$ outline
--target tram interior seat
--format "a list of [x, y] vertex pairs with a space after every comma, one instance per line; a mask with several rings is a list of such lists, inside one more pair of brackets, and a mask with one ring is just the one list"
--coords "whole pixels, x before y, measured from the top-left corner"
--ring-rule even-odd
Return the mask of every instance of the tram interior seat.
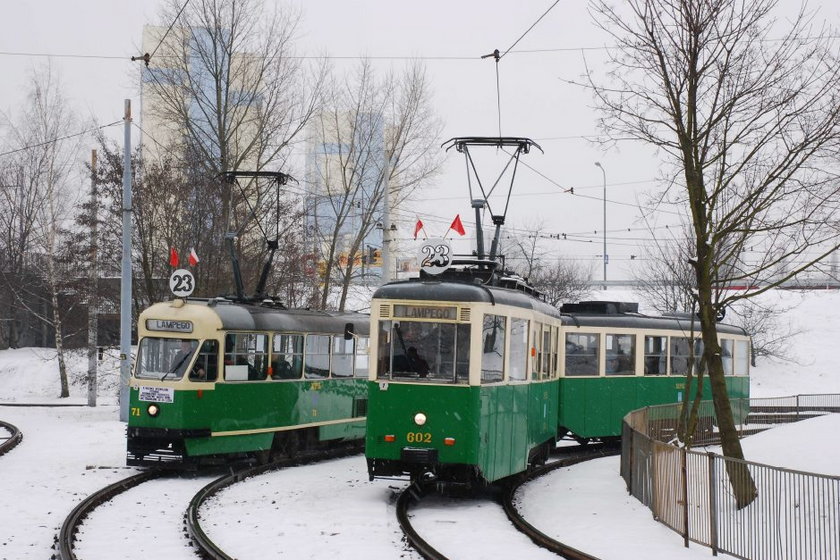
[[272, 363], [273, 379], [294, 379], [299, 377], [299, 374], [296, 374], [291, 364], [286, 359], [280, 358]]

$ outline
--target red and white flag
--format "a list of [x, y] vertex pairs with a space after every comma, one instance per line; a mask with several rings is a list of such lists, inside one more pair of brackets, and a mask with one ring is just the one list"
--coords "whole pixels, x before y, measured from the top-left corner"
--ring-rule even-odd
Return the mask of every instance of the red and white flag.
[[466, 233], [460, 218], [460, 215], [458, 214], [453, 221], [449, 229], [456, 231], [459, 235], [464, 236]]
[[196, 266], [200, 261], [194, 248], [191, 248], [188, 258], [189, 264], [191, 266]]
[[169, 262], [170, 265], [176, 268], [179, 266], [179, 259], [178, 254], [175, 248], [171, 247], [170, 249]]
[[416, 240], [419, 232], [423, 229], [424, 226], [422, 220], [418, 219], [415, 225], [414, 235], [414, 239]]

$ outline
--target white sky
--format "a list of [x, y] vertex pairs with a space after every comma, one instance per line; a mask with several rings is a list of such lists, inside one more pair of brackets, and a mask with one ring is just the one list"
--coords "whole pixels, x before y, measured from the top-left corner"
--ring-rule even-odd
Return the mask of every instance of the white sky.
[[[557, 4], [500, 62], [501, 132], [507, 136], [527, 136], [539, 142], [546, 154], [535, 152], [523, 158], [547, 179], [521, 166], [507, 223], [515, 229], [542, 223], [546, 232], [570, 234], [570, 239], [546, 243], [545, 258], [573, 255], [594, 266], [595, 279], [600, 279], [604, 208], [601, 170], [593, 165], [600, 160], [607, 176], [607, 239], [611, 278], [629, 277], [630, 255], [640, 255], [640, 244], [649, 238], [635, 203], [654, 188], [659, 166], [650, 150], [624, 143], [605, 151], [589, 139], [598, 134], [590, 95], [564, 81], [578, 78], [584, 71], [583, 58], [597, 72], [608, 40], [594, 27], [585, 2], [566, 0]], [[503, 53], [554, 3], [550, 0], [514, 3], [495, 0], [396, 2], [385, 0], [295, 0], [304, 12], [297, 47], [302, 54], [315, 55], [389, 57], [426, 57], [437, 111], [445, 124], [443, 140], [457, 136], [499, 135], [495, 62], [478, 58], [498, 48]], [[143, 24], [162, 24], [158, 17], [159, 0], [116, 1], [110, 0], [33, 0], [7, 3], [0, 24], [0, 60], [5, 75], [0, 85], [0, 111], [11, 113], [22, 101], [22, 92], [32, 65], [50, 63], [59, 73], [73, 107], [102, 125], [122, 119], [123, 99], [132, 98], [136, 116], [139, 112], [139, 95], [134, 85], [139, 65], [127, 59], [138, 54]], [[471, 235], [474, 221], [469, 206], [462, 155], [451, 152], [444, 173], [410, 210], [423, 220], [430, 236], [443, 235], [457, 212]], [[820, 14], [836, 27], [840, 21], [840, 8], [836, 3], [823, 0]], [[93, 58], [17, 56], [8, 53], [40, 53], [88, 56]], [[403, 60], [376, 61], [377, 69], [401, 68]], [[659, 225], [675, 224], [675, 217], [659, 216]], [[411, 217], [400, 237], [411, 237]], [[468, 60], [439, 60], [430, 57], [473, 57]], [[355, 61], [335, 61], [339, 70]], [[113, 137], [121, 139], [120, 128], [112, 128]], [[485, 182], [496, 178], [488, 167]], [[798, 5], [797, 0], [784, 0], [784, 5]], [[562, 193], [574, 186], [575, 196]]]
[[[420, 555], [404, 549], [394, 512], [393, 495], [406, 484], [389, 480], [367, 481], [364, 458], [360, 456], [280, 471], [234, 485], [202, 510], [203, 528], [228, 552], [243, 560], [271, 557], [296, 558], [418, 559]], [[112, 357], [100, 367], [100, 405], [96, 408], [16, 408], [0, 406], [0, 418], [18, 426], [24, 433], [23, 443], [0, 459], [0, 494], [5, 498], [0, 513], [0, 559], [47, 559], [60, 524], [79, 501], [103, 486], [128, 476], [137, 469], [125, 468], [125, 425], [119, 422], [115, 401], [118, 362]], [[564, 468], [525, 486], [518, 496], [519, 507], [528, 521], [548, 534], [604, 560], [648, 559], [665, 560], [711, 558], [710, 549], [694, 544], [685, 550], [680, 536], [654, 521], [649, 510], [627, 494], [616, 457]], [[165, 558], [171, 560], [196, 558], [183, 533], [183, 514], [191, 497], [213, 477], [204, 473], [196, 479], [158, 481], [144, 485], [97, 509], [86, 522], [76, 541], [78, 557], [93, 560]], [[820, 393], [840, 393], [835, 347], [840, 333], [840, 290], [807, 292], [773, 291], [761, 297], [764, 304], [780, 312], [780, 323], [791, 327], [787, 351], [796, 362], [777, 362], [761, 358], [752, 372], [751, 393], [754, 398]], [[421, 535], [452, 558], [549, 558], [510, 526], [500, 507], [492, 501], [434, 500], [415, 511], [414, 523]], [[839, 415], [835, 415], [778, 427], [743, 441], [746, 458], [793, 469], [840, 475]], [[0, 401], [55, 402], [58, 390], [57, 369], [51, 349], [0, 350]], [[79, 354], [69, 361], [73, 377], [70, 401], [84, 404], [86, 359]], [[605, 297], [630, 302], [632, 293], [608, 291]]]

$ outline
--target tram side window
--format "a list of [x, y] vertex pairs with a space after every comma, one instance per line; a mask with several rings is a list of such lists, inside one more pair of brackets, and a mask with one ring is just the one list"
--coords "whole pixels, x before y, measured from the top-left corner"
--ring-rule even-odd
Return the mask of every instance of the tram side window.
[[326, 335], [310, 335], [306, 336], [304, 370], [304, 376], [308, 379], [322, 379], [329, 377], [330, 367], [330, 342], [331, 337]]
[[667, 337], [663, 336], [645, 336], [644, 361], [644, 375], [664, 375], [667, 373], [666, 362]]
[[635, 357], [636, 353], [635, 344], [635, 336], [630, 334], [607, 334], [605, 338], [606, 348], [605, 359], [606, 357], [605, 371], [606, 375], [612, 376], [617, 375], [635, 375]]
[[506, 319], [502, 316], [485, 314], [483, 319], [482, 340], [481, 384], [503, 382], [505, 351]]
[[725, 338], [720, 340], [723, 369], [724, 375], [730, 376], [734, 374], [733, 354], [734, 346], [734, 340]]
[[749, 373], [750, 359], [750, 346], [748, 341], [744, 340], [737, 340], [735, 347], [735, 366], [734, 373], [737, 375], [746, 375]]
[[304, 336], [297, 334], [275, 334], [273, 340], [273, 362], [272, 360], [273, 379], [300, 379], [302, 374], [304, 338]]
[[205, 340], [202, 345], [195, 363], [189, 375], [189, 379], [195, 381], [214, 381], [217, 379], [218, 367], [218, 343], [214, 340]]
[[268, 364], [268, 338], [267, 334], [249, 333], [231, 333], [226, 336], [225, 343], [225, 379], [231, 381], [265, 380], [267, 374]]
[[342, 336], [332, 336], [332, 353], [331, 372], [333, 376], [343, 378], [348, 378], [353, 376], [353, 371], [355, 346], [353, 338], [348, 340]]
[[565, 376], [582, 376], [593, 375], [597, 376], [599, 373], [598, 365], [599, 357], [599, 335], [595, 334], [589, 334], [567, 333], [565, 341], [566, 354], [565, 363]]
[[[692, 344], [692, 339], [684, 337], [672, 337], [670, 353], [671, 355], [671, 375], [687, 375], [693, 362], [693, 371], [699, 371], [701, 366], [701, 359], [703, 351], [703, 342], [699, 339], [694, 339]], [[693, 345], [694, 351], [693, 357], [691, 351]]]
[[537, 323], [535, 327], [534, 332], [534, 339], [535, 351], [532, 371], [531, 376], [534, 380], [548, 378], [551, 361], [550, 355], [551, 353], [551, 333], [550, 326]]
[[511, 334], [509, 364], [509, 379], [512, 381], [522, 381], [527, 380], [529, 320], [513, 318], [511, 321]]
[[354, 362], [354, 376], [363, 378], [368, 376], [369, 372], [369, 339], [366, 337], [357, 337], [356, 340]]
[[469, 377], [470, 340], [470, 325], [466, 324], [457, 324], [455, 330], [456, 346], [455, 365], [455, 378], [456, 382], [469, 383]]

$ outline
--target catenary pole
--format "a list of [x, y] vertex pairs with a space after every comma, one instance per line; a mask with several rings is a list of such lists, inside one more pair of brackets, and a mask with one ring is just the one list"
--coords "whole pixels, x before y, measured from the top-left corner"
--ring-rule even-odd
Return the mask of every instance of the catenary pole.
[[127, 423], [129, 398], [128, 383], [130, 375], [131, 357], [131, 335], [132, 313], [131, 306], [132, 284], [131, 256], [132, 202], [131, 160], [130, 156], [131, 144], [131, 100], [125, 99], [124, 128], [124, 153], [122, 227], [121, 299], [120, 330], [120, 420]]
[[388, 283], [391, 279], [391, 262], [392, 258], [391, 247], [391, 196], [389, 176], [390, 176], [390, 158], [386, 146], [385, 153], [385, 158], [383, 173], [383, 191], [384, 189], [383, 204], [382, 233], [381, 272], [381, 284]]

